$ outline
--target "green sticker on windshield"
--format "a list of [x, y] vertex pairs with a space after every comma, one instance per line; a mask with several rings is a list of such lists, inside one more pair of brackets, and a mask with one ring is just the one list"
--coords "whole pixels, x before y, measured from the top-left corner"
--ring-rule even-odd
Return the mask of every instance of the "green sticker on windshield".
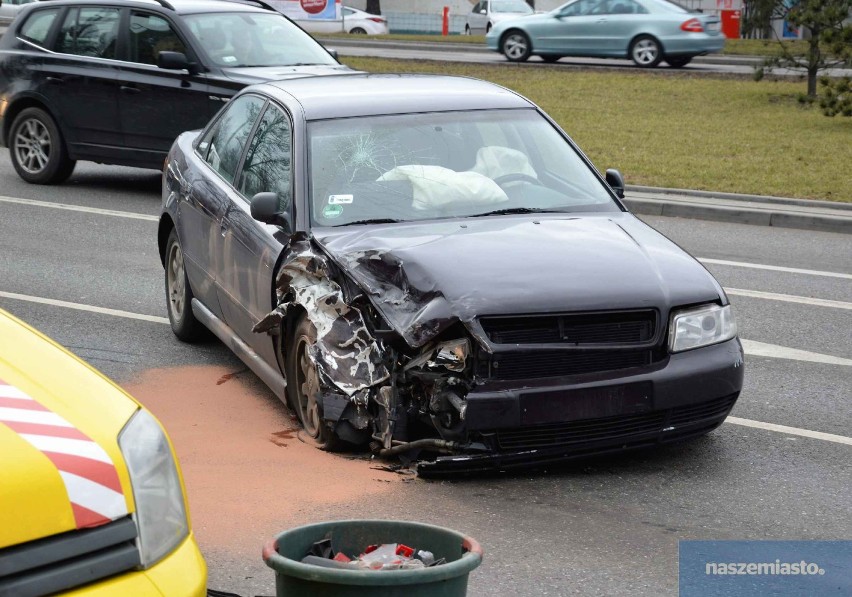
[[340, 205], [333, 204], [331, 205], [326, 205], [323, 210], [323, 217], [329, 219], [333, 219], [339, 217], [343, 212], [343, 207]]

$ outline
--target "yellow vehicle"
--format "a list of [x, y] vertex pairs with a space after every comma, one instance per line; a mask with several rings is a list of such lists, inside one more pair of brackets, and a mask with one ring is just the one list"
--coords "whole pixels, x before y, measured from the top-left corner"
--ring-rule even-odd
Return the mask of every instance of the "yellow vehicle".
[[0, 309], [0, 596], [21, 597], [59, 593], [81, 596], [185, 596], [206, 594], [207, 569], [191, 530], [183, 482], [170, 441], [156, 419], [147, 410], [100, 373], [19, 320]]

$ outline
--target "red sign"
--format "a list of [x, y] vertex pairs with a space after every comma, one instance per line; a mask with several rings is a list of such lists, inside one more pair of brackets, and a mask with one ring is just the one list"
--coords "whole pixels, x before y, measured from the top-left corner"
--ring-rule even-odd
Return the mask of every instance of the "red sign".
[[323, 12], [326, 8], [328, 4], [328, 0], [300, 0], [301, 8], [306, 12], [310, 14], [319, 14]]

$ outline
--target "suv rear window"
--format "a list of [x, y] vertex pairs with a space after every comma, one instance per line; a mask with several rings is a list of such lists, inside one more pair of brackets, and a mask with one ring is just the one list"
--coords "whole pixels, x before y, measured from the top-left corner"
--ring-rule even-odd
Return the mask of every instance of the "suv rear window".
[[51, 29], [53, 23], [59, 12], [57, 8], [34, 11], [29, 17], [19, 31], [18, 36], [35, 44], [44, 45]]

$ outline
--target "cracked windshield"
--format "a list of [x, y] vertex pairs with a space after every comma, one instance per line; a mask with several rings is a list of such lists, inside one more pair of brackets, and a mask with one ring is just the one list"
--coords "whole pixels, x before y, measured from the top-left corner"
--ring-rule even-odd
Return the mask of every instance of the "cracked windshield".
[[484, 110], [473, 112], [457, 112], [327, 120], [309, 124], [311, 176], [312, 218], [319, 225], [332, 226], [381, 221], [401, 221], [507, 213], [617, 211], [616, 206], [600, 181], [566, 140], [534, 110]]

